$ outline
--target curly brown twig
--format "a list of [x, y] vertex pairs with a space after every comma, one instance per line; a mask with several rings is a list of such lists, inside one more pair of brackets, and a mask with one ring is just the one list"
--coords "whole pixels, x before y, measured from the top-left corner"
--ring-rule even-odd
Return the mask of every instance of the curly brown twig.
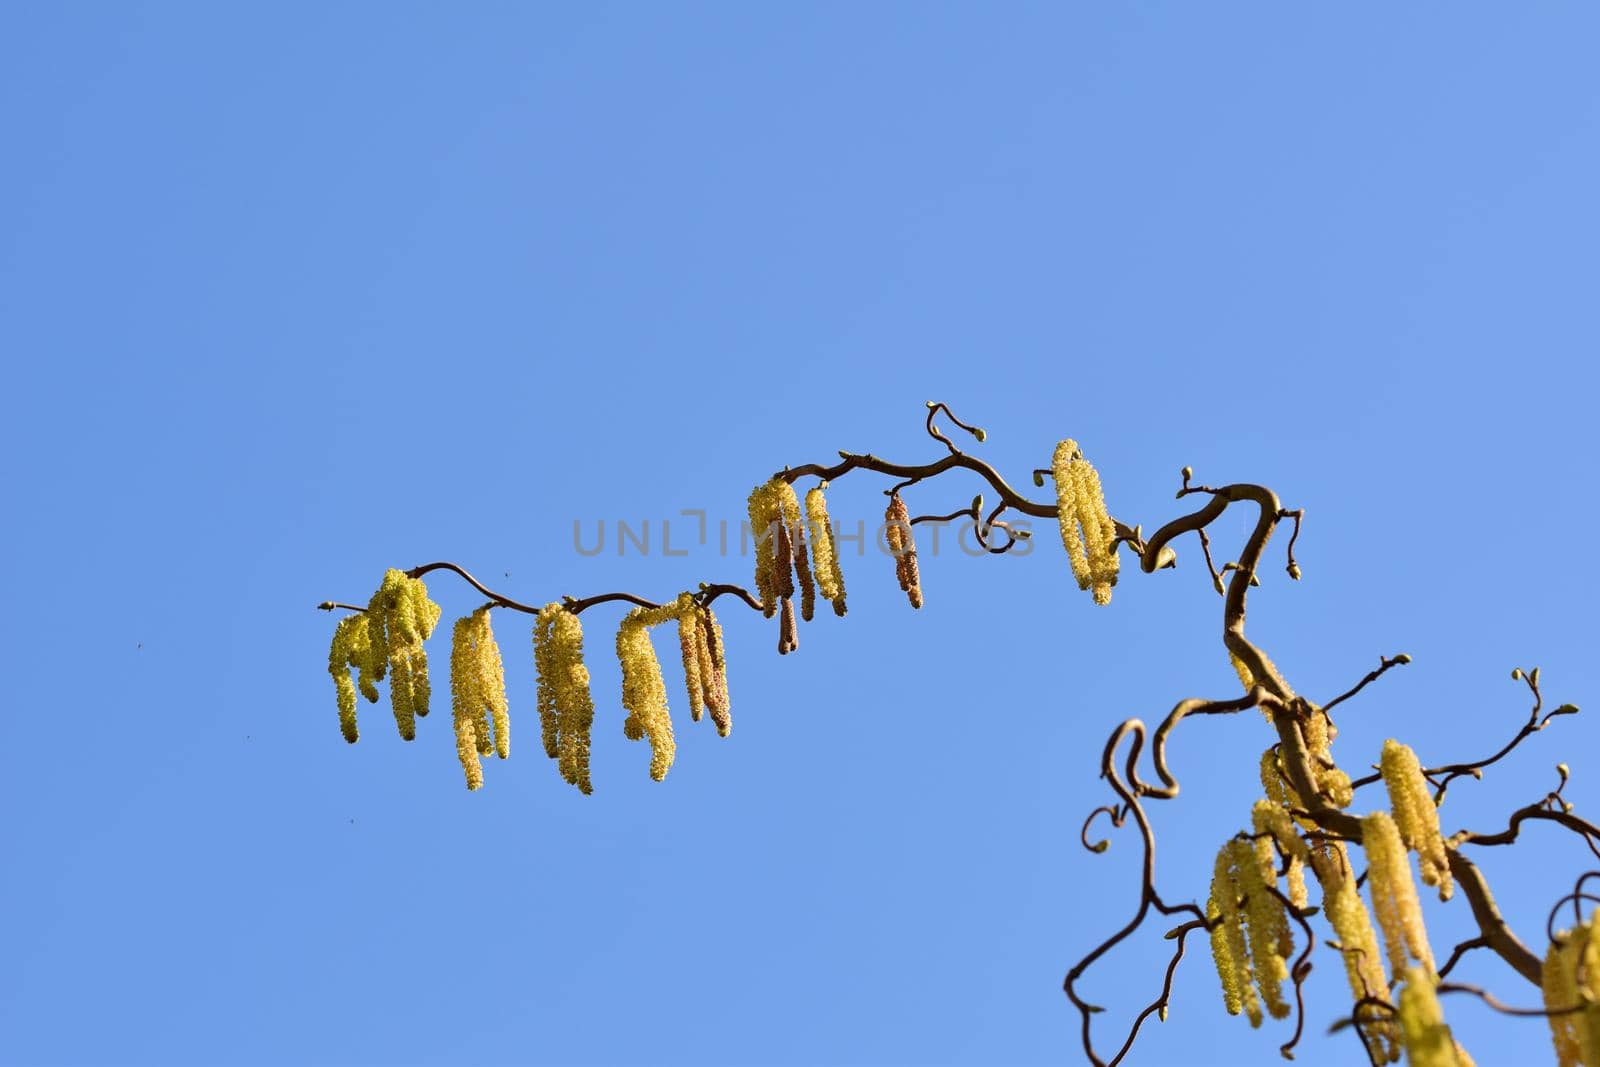
[[1408, 654], [1400, 653], [1393, 657], [1380, 657], [1379, 667], [1365, 675], [1355, 686], [1323, 705], [1322, 709], [1325, 713], [1341, 703], [1355, 696], [1367, 686], [1381, 677], [1393, 667], [1411, 664], [1412, 659]]
[[1445, 964], [1438, 969], [1437, 976], [1442, 979], [1452, 970], [1460, 959], [1469, 951], [1481, 948], [1488, 948], [1489, 944], [1486, 938], [1480, 936], [1458, 943], [1453, 949]]
[[1290, 974], [1296, 1001], [1296, 1019], [1294, 1032], [1289, 1041], [1280, 1046], [1280, 1054], [1286, 1059], [1293, 1059], [1293, 1050], [1301, 1039], [1304, 1027], [1304, 1011], [1303, 984], [1313, 969], [1309, 958], [1315, 947], [1315, 935], [1307, 920], [1306, 914], [1285, 895], [1274, 886], [1267, 886], [1268, 891], [1282, 904], [1286, 911], [1300, 925], [1306, 940], [1305, 946], [1291, 968]]
[[[1139, 778], [1137, 766], [1146, 736], [1146, 726], [1138, 719], [1127, 720], [1113, 732], [1103, 752], [1100, 770], [1122, 802], [1118, 805], [1102, 807], [1089, 815], [1079, 836], [1091, 851], [1105, 851], [1086, 841], [1087, 826], [1097, 813], [1111, 813], [1115, 825], [1132, 813], [1139, 829], [1143, 846], [1140, 902], [1134, 916], [1123, 928], [1094, 948], [1067, 973], [1063, 989], [1081, 1015], [1081, 1035], [1086, 1054], [1095, 1067], [1115, 1067], [1125, 1057], [1147, 1017], [1165, 1006], [1173, 972], [1182, 956], [1182, 942], [1169, 965], [1167, 982], [1160, 996], [1136, 1017], [1121, 1047], [1109, 1061], [1102, 1060], [1094, 1048], [1091, 1031], [1092, 1015], [1104, 1009], [1083, 1000], [1076, 991], [1076, 983], [1093, 963], [1140, 928], [1153, 909], [1162, 914], [1192, 913], [1201, 927], [1207, 926], [1204, 913], [1194, 904], [1168, 905], [1156, 889], [1154, 832], [1139, 798], [1172, 799], [1180, 789], [1167, 764], [1165, 749], [1169, 735], [1179, 722], [1191, 715], [1232, 714], [1255, 706], [1266, 695], [1259, 687], [1246, 696], [1229, 701], [1184, 700], [1174, 707], [1157, 729], [1152, 740], [1152, 765], [1162, 784], [1153, 786]], [[1118, 774], [1115, 754], [1124, 737], [1132, 737], [1122, 775]]]
[[1511, 740], [1492, 756], [1475, 762], [1452, 764], [1426, 770], [1431, 777], [1442, 777], [1435, 796], [1435, 805], [1441, 803], [1448, 786], [1457, 778], [1469, 775], [1480, 779], [1483, 770], [1502, 759], [1532, 735], [1541, 731], [1556, 717], [1579, 713], [1576, 705], [1564, 704], [1540, 718], [1543, 702], [1538, 668], [1524, 673], [1520, 668], [1513, 672], [1514, 678], [1525, 681], [1535, 699], [1528, 719]]
[[1575, 1013], [1583, 1010], [1588, 1006], [1582, 1003], [1558, 1009], [1530, 1008], [1516, 1008], [1506, 1005], [1492, 994], [1475, 985], [1460, 983], [1440, 982], [1435, 991], [1440, 994], [1463, 993], [1477, 997], [1493, 1010], [1510, 1016], [1535, 1018], [1556, 1016]]

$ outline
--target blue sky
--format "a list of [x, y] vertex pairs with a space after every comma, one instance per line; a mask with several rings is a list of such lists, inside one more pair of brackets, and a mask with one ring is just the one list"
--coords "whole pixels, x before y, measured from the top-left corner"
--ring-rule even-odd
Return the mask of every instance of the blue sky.
[[[1326, 700], [1398, 650], [1416, 659], [1343, 710], [1337, 756], [1359, 769], [1398, 735], [1431, 764], [1488, 755], [1526, 714], [1511, 666], [1541, 664], [1553, 700], [1595, 704], [1592, 410], [1600, 95], [1592, 75], [1596, 12], [1574, 4], [1307, 8], [1278, 5], [241, 5], [5, 4], [0, 42], [0, 334], [8, 610], [1, 625], [0, 1059], [13, 1063], [1056, 1063], [1079, 1055], [1061, 974], [1133, 909], [1138, 848], [1128, 831], [1101, 857], [1076, 845], [1082, 815], [1108, 798], [1095, 763], [1116, 722], [1237, 689], [1219, 640], [1220, 609], [1191, 540], [1176, 571], [1127, 577], [1105, 610], [1078, 593], [1050, 528], [1026, 557], [924, 559], [925, 609], [908, 609], [882, 556], [846, 556], [851, 615], [806, 626], [798, 654], [779, 659], [771, 623], [727, 609], [734, 735], [679, 721], [680, 757], [665, 784], [648, 781], [646, 751], [621, 737], [610, 609], [585, 614], [596, 699], [595, 796], [577, 796], [538, 752], [527, 620], [496, 617], [511, 687], [514, 753], [475, 795], [464, 791], [442, 702], [410, 746], [367, 704], [358, 746], [340, 740], [325, 659], [332, 621], [314, 603], [365, 598], [387, 567], [451, 558], [524, 601], [620, 589], [663, 598], [700, 580], [749, 581], [749, 562], [694, 545], [686, 557], [575, 553], [573, 523], [662, 521], [694, 507], [736, 522], [757, 480], [845, 448], [920, 463], [943, 451], [921, 431], [924, 400], [941, 399], [991, 432], [978, 451], [1020, 486], [1071, 435], [1100, 467], [1114, 514], [1149, 529], [1180, 513], [1176, 475], [1268, 483], [1307, 514], [1298, 585], [1273, 566], [1252, 601], [1251, 629], [1301, 692]], [[1203, 898], [1215, 848], [1247, 819], [1266, 728], [1242, 716], [1185, 725], [1170, 754], [1184, 794], [1155, 811], [1168, 897]], [[1565, 718], [1485, 778], [1453, 787], [1443, 823], [1489, 830], [1549, 788], [1567, 758], [1580, 813], [1600, 802], [1594, 719]], [[1203, 944], [1180, 970], [1171, 1021], [1147, 1030], [1134, 1063], [1272, 1062], [1288, 1031], [1225, 1017]], [[1523, 847], [1481, 856], [1498, 899], [1529, 941], [1588, 853], [1537, 828]], [[1103, 1039], [1154, 991], [1166, 949], [1156, 929], [1090, 974]], [[1520, 1060], [1546, 1030], [1450, 1000], [1449, 1019], [1480, 1064]], [[1299, 1063], [1351, 1063], [1351, 1038], [1322, 1036], [1346, 999], [1336, 959], [1320, 952]], [[833, 487], [836, 515], [875, 517], [884, 481], [856, 473]], [[949, 477], [907, 493], [917, 512], [960, 508], [982, 484]], [[1535, 991], [1481, 953], [1456, 972], [1528, 1005]], [[1461, 900], [1428, 912], [1437, 945], [1467, 936]], [[482, 599], [443, 575], [430, 586], [450, 620]], [[1216, 527], [1218, 553], [1234, 551], [1248, 520], [1230, 515]]]

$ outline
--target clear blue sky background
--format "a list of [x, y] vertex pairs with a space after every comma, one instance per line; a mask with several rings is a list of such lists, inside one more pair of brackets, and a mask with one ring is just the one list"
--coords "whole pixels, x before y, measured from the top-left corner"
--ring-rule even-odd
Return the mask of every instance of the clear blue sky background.
[[[617, 589], [664, 597], [701, 579], [748, 581], [749, 563], [698, 545], [684, 558], [575, 554], [572, 523], [653, 522], [693, 507], [736, 522], [749, 487], [775, 469], [855, 449], [915, 463], [941, 454], [919, 425], [931, 397], [991, 430], [981, 453], [1023, 486], [1062, 436], [1078, 437], [1102, 470], [1114, 514], [1150, 529], [1184, 509], [1171, 496], [1186, 462], [1206, 481], [1262, 480], [1308, 511], [1298, 586], [1273, 562], [1253, 603], [1252, 629], [1302, 692], [1326, 699], [1402, 649], [1416, 658], [1341, 714], [1340, 757], [1358, 769], [1399, 733], [1431, 763], [1488, 755], [1526, 714], [1511, 666], [1541, 664], [1551, 698], [1600, 705], [1592, 539], [1600, 106], [1594, 9], [1577, 4], [1308, 7], [1297, 5], [467, 5], [5, 4], [0, 30], [0, 333], [7, 581], [0, 728], [0, 1059], [13, 1063], [1061, 1063], [1080, 1056], [1061, 974], [1133, 908], [1138, 848], [1128, 831], [1098, 857], [1075, 843], [1082, 815], [1107, 799], [1096, 759], [1115, 722], [1237, 687], [1218, 639], [1220, 609], [1191, 540], [1177, 572], [1129, 576], [1103, 611], [1077, 592], [1051, 529], [1027, 558], [925, 558], [926, 610], [909, 611], [882, 556], [846, 557], [851, 616], [820, 618], [780, 660], [772, 624], [728, 608], [734, 736], [688, 724], [665, 642], [681, 751], [667, 783], [649, 782], [645, 748], [622, 739], [611, 609], [586, 614], [598, 709], [594, 797], [577, 796], [538, 752], [527, 619], [497, 616], [512, 692], [515, 750], [477, 795], [463, 790], [443, 701], [409, 747], [372, 705], [355, 748], [339, 739], [319, 600], [365, 598], [387, 567], [453, 558], [527, 601]], [[1267, 729], [1247, 716], [1186, 725], [1171, 750], [1184, 795], [1157, 810], [1163, 886], [1173, 899], [1203, 898], [1214, 848], [1246, 819]], [[1289, 1029], [1226, 1018], [1203, 943], [1180, 970], [1171, 1022], [1147, 1030], [1135, 1064], [1272, 1062]], [[1564, 719], [1483, 781], [1457, 784], [1445, 827], [1496, 828], [1571, 760], [1580, 812], [1600, 803], [1597, 719]], [[1588, 853], [1536, 828], [1526, 849], [1482, 855], [1498, 897], [1529, 941]], [[1153, 992], [1166, 948], [1156, 928], [1091, 975], [1103, 1041]], [[1546, 1029], [1451, 1000], [1448, 1016], [1481, 1065], [1547, 1049]], [[1358, 1050], [1322, 1033], [1347, 1000], [1336, 958], [1319, 953], [1300, 1063], [1351, 1063]], [[883, 481], [859, 474], [835, 484], [836, 514], [876, 516]], [[1457, 972], [1526, 1005], [1535, 992], [1483, 953]], [[958, 508], [983, 486], [958, 476], [909, 494], [920, 512]], [[1442, 947], [1468, 930], [1461, 900], [1428, 912]], [[431, 586], [451, 619], [482, 599], [444, 576]], [[1216, 530], [1227, 557], [1248, 522], [1231, 514]]]

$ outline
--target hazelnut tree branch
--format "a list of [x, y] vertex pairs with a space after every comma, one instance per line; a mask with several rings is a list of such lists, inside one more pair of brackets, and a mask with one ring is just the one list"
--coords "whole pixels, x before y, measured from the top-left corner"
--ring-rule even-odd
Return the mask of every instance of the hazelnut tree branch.
[[[1145, 1021], [1154, 1013], [1165, 1020], [1175, 974], [1191, 932], [1211, 930], [1206, 914], [1196, 903], [1169, 899], [1159, 891], [1156, 875], [1156, 835], [1144, 802], [1176, 799], [1180, 784], [1168, 765], [1167, 743], [1185, 719], [1262, 709], [1271, 721], [1281, 773], [1301, 804], [1289, 813], [1309, 824], [1306, 839], [1363, 844], [1362, 820], [1342, 809], [1326, 785], [1332, 757], [1314, 754], [1307, 734], [1331, 709], [1352, 698], [1392, 668], [1411, 662], [1408, 655], [1382, 657], [1377, 668], [1322, 707], [1296, 694], [1273, 662], [1245, 632], [1248, 589], [1260, 584], [1259, 573], [1269, 542], [1281, 521], [1292, 521], [1284, 568], [1293, 580], [1302, 576], [1294, 551], [1302, 529], [1303, 509], [1284, 509], [1274, 491], [1248, 482], [1214, 487], [1192, 483], [1192, 470], [1184, 468], [1177, 498], [1205, 497], [1201, 506], [1164, 524], [1145, 540], [1141, 527], [1112, 519], [1111, 554], [1126, 544], [1145, 573], [1176, 566], [1175, 540], [1195, 533], [1214, 586], [1223, 599], [1220, 639], [1246, 681], [1247, 693], [1231, 700], [1186, 699], [1176, 704], [1151, 734], [1140, 719], [1128, 719], [1111, 731], [1099, 766], [1116, 799], [1091, 811], [1080, 829], [1080, 841], [1090, 852], [1104, 852], [1110, 841], [1089, 839], [1092, 821], [1104, 814], [1115, 831], [1131, 818], [1138, 831], [1142, 853], [1137, 904], [1129, 920], [1070, 967], [1063, 984], [1067, 999], [1080, 1012], [1082, 1048], [1094, 1067], [1116, 1067], [1130, 1051]], [[870, 454], [841, 451], [839, 463], [788, 466], [773, 476], [790, 484], [811, 476], [825, 484], [860, 469], [899, 480], [885, 491], [893, 500], [902, 490], [955, 470], [969, 471], [987, 482], [1000, 501], [985, 518], [983, 496], [945, 515], [919, 515], [907, 525], [971, 518], [980, 544], [991, 553], [1005, 553], [1029, 535], [1000, 519], [1008, 509], [1034, 518], [1059, 519], [1057, 504], [1033, 501], [1017, 491], [989, 464], [961, 450], [935, 421], [941, 416], [982, 443], [986, 432], [957, 418], [945, 404], [929, 401], [925, 428], [949, 453], [925, 465], [893, 463]], [[1576, 834], [1600, 858], [1600, 827], [1576, 815], [1561, 795], [1568, 773], [1561, 765], [1561, 785], [1543, 799], [1513, 812], [1506, 829], [1497, 833], [1459, 832], [1444, 841], [1448, 869], [1467, 901], [1480, 933], [1456, 946], [1438, 975], [1446, 975], [1466, 952], [1486, 947], [1532, 984], [1540, 985], [1542, 959], [1513, 933], [1496, 906], [1482, 871], [1460, 851], [1464, 845], [1494, 846], [1514, 844], [1524, 821], [1552, 822]], [[1087, 1000], [1078, 988], [1088, 969], [1143, 927], [1152, 915], [1185, 917], [1165, 935], [1176, 942], [1156, 997], [1135, 1016], [1115, 1054], [1103, 1060], [1091, 1037], [1093, 1016], [1105, 1010]], [[1528, 719], [1509, 742], [1488, 758], [1424, 769], [1437, 806], [1456, 777], [1479, 776], [1556, 717], [1578, 711], [1569, 704], [1543, 715], [1538, 670], [1513, 675], [1527, 682], [1535, 702]], [[1281, 1051], [1288, 1058], [1304, 1030], [1303, 983], [1310, 972], [1314, 940], [1307, 918], [1317, 910], [1297, 908], [1274, 886], [1270, 890], [1303, 931], [1306, 945], [1289, 970], [1295, 993], [1296, 1031]], [[1216, 567], [1208, 528], [1235, 504], [1254, 510], [1256, 522], [1235, 559]], [[1394, 1006], [1369, 990], [1335, 1029], [1353, 1024], [1375, 1063], [1379, 1052], [1363, 1028], [1396, 1014]], [[500, 608], [536, 615], [540, 609], [490, 589], [457, 563], [438, 561], [406, 571], [412, 579], [437, 570], [451, 571]], [[613, 601], [654, 609], [659, 603], [626, 591], [561, 600], [572, 614]], [[694, 597], [703, 605], [728, 595], [761, 612], [763, 603], [740, 585], [702, 583]], [[1437, 991], [1469, 993], [1508, 1015], [1541, 1015], [1549, 1012], [1509, 1008], [1478, 987], [1442, 982]], [[1561, 907], [1600, 899], [1579, 885], [1552, 908], [1550, 925]], [[1139, 764], [1148, 738], [1155, 783], [1142, 779]], [[358, 605], [326, 600], [321, 610], [365, 611]], [[1377, 774], [1348, 783], [1351, 790], [1380, 781]], [[1041, 487], [1049, 470], [1034, 470], [1034, 484]], [[990, 543], [996, 529], [1006, 533], [1004, 545]]]

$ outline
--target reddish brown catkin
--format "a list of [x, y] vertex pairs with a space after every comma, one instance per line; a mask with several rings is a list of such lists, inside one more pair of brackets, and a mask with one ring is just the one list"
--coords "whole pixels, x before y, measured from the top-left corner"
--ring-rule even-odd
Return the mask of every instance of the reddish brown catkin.
[[716, 700], [715, 705], [708, 699], [707, 708], [720, 736], [727, 737], [731, 730], [731, 705], [727, 677], [724, 640], [721, 627], [714, 614], [709, 607], [705, 609], [705, 633], [713, 667], [713, 684]]
[[778, 649], [779, 654], [786, 654], [798, 648], [797, 628], [792, 598], [783, 598], [781, 602], [781, 622]]
[[700, 721], [702, 710], [710, 710], [714, 713], [719, 703], [719, 693], [714, 666], [710, 651], [709, 634], [710, 624], [706, 616], [706, 609], [700, 607], [697, 613], [697, 620], [694, 632], [696, 657], [701, 684], [703, 708], [691, 707], [692, 721]]
[[923, 603], [916, 549], [908, 510], [902, 497], [897, 493], [891, 497], [885, 517], [887, 538], [891, 551], [896, 554], [896, 573], [902, 590], [907, 593], [909, 602], [914, 609], [919, 609]]
[[801, 618], [806, 622], [812, 621], [814, 614], [816, 595], [816, 587], [809, 563], [807, 548], [803, 535], [802, 524], [796, 523], [791, 526], [791, 542], [793, 549], [794, 567], [801, 598]]
[[785, 599], [793, 597], [795, 592], [794, 573], [794, 553], [788, 525], [784, 523], [780, 512], [776, 521], [774, 579], [777, 596]]

